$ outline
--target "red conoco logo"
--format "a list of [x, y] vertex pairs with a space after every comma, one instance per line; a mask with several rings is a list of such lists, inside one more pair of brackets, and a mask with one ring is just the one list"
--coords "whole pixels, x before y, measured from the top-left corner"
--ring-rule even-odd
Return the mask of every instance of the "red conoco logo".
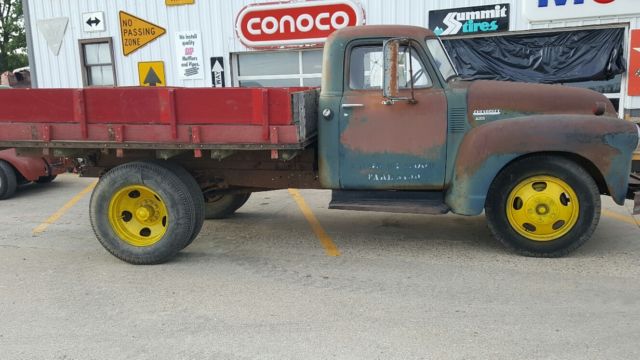
[[249, 47], [267, 47], [321, 43], [334, 31], [350, 26], [364, 25], [364, 18], [362, 8], [351, 1], [343, 0], [341, 1], [313, 1], [294, 3], [262, 4], [251, 5], [243, 9], [239, 14], [236, 25], [238, 35], [243, 44]]

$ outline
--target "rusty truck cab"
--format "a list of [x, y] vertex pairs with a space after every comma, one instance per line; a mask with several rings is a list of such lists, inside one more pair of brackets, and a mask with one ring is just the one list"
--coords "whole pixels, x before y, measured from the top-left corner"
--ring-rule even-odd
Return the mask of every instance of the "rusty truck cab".
[[[546, 85], [491, 81], [460, 81], [443, 69], [443, 63], [451, 63], [436, 37], [430, 30], [411, 26], [368, 26], [340, 30], [329, 39], [325, 47], [325, 72], [320, 99], [319, 140], [319, 159], [320, 179], [324, 187], [346, 191], [418, 191], [442, 194], [447, 207], [456, 214], [477, 215], [484, 210], [489, 188], [499, 173], [513, 163], [531, 156], [550, 155], [576, 163], [587, 171], [597, 184], [600, 193], [610, 195], [620, 205], [627, 196], [631, 160], [630, 155], [637, 146], [637, 129], [630, 123], [619, 119], [610, 102], [602, 95], [589, 90]], [[384, 44], [394, 40], [402, 56], [395, 58], [398, 76], [392, 77], [399, 101], [390, 98], [382, 84], [389, 71], [384, 58]]]

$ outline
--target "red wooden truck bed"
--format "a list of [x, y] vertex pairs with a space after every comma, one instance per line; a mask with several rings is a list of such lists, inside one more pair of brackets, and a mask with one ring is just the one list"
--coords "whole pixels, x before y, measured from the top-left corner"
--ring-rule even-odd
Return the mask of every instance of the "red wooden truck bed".
[[223, 89], [205, 88], [97, 88], [93, 89], [17, 89], [0, 91], [0, 147], [27, 147], [93, 149], [281, 149], [300, 149], [305, 147], [315, 138], [317, 122], [317, 90], [302, 88], [227, 88]]

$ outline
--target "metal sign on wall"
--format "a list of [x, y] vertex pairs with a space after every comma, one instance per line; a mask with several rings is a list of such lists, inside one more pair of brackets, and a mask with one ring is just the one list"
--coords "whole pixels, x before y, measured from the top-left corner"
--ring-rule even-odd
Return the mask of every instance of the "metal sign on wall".
[[100, 32], [105, 31], [105, 21], [104, 12], [91, 12], [89, 13], [83, 13], [82, 16], [83, 32]]
[[163, 61], [155, 61], [153, 62], [142, 62], [138, 63], [139, 85], [145, 87], [160, 87], [166, 86], [165, 66]]
[[640, 96], [640, 30], [632, 30], [631, 34], [630, 47], [630, 58], [628, 74], [628, 94], [631, 96]]
[[639, 0], [528, 0], [524, 2], [524, 16], [531, 21], [544, 21], [568, 19], [581, 18], [595, 18], [605, 16], [640, 14]]
[[122, 11], [121, 10], [119, 16], [121, 32], [121, 38], [124, 56], [127, 56], [153, 41], [166, 33], [165, 29], [159, 26]]
[[363, 8], [356, 2], [349, 0], [318, 0], [314, 1], [286, 2], [250, 5], [241, 10], [236, 21], [236, 32], [241, 42], [246, 46], [255, 48], [262, 47], [274, 47], [322, 43], [335, 31], [350, 26], [363, 25], [365, 21]]
[[510, 21], [510, 4], [496, 4], [498, 5], [467, 7], [443, 10], [429, 11], [429, 27], [437, 36], [458, 35], [465, 35], [494, 32], [509, 31]]
[[172, 6], [187, 5], [195, 4], [195, 0], [165, 0], [165, 4], [168, 6]]
[[204, 68], [202, 50], [202, 38], [199, 32], [194, 31], [192, 32], [176, 32], [176, 53], [178, 69], [178, 74], [180, 79], [185, 80], [204, 79]]
[[225, 87], [225, 78], [224, 61], [224, 57], [212, 57], [211, 59], [212, 79], [212, 83], [215, 88]]

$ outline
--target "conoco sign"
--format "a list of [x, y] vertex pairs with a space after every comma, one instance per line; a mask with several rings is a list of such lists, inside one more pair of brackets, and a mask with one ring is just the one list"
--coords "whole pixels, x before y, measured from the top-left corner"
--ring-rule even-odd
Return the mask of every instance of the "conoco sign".
[[312, 1], [257, 4], [247, 6], [239, 13], [236, 23], [237, 34], [243, 44], [249, 47], [269, 47], [323, 43], [328, 36], [335, 31], [350, 26], [364, 25], [364, 13], [361, 6], [353, 1], [345, 0], [316, 0]]

